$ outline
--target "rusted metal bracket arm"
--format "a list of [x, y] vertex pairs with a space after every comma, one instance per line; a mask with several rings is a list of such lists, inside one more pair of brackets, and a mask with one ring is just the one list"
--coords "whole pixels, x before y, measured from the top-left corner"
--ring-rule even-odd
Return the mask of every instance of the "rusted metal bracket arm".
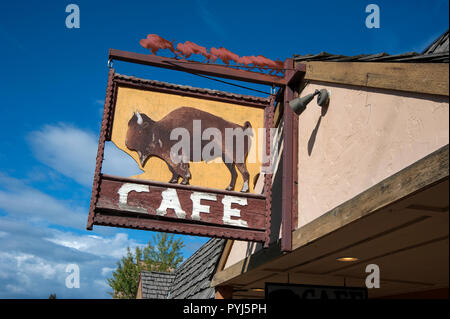
[[237, 69], [230, 68], [225, 66], [201, 63], [193, 61], [183, 61], [173, 58], [169, 58], [152, 55], [123, 51], [114, 49], [110, 49], [109, 54], [109, 59], [128, 62], [157, 67], [181, 71], [187, 71], [194, 73], [219, 77], [235, 80], [267, 85], [273, 86], [271, 85], [282, 87], [286, 85], [285, 78], [280, 76]]
[[294, 64], [292, 59], [287, 59], [285, 63], [286, 72], [285, 76], [284, 107], [283, 117], [284, 121], [284, 134], [283, 141], [284, 145], [283, 158], [282, 193], [282, 228], [281, 249], [284, 253], [292, 251], [292, 231], [295, 227], [297, 219], [297, 171], [298, 145], [298, 118], [288, 104], [295, 96], [295, 89], [303, 79], [305, 74], [306, 68], [304, 64], [297, 65], [294, 70]]
[[304, 64], [297, 64], [294, 69], [294, 71], [291, 71], [289, 75], [286, 72], [285, 79], [287, 85], [292, 91], [296, 91], [295, 90], [303, 80], [305, 76], [306, 70], [306, 65]]

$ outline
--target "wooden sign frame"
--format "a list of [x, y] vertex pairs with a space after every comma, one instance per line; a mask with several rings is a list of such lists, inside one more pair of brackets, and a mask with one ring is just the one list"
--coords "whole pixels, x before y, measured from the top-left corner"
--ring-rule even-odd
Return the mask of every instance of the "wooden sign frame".
[[[264, 112], [264, 128], [273, 128], [274, 108], [273, 98], [266, 99], [262, 98], [238, 95], [229, 93], [220, 94], [216, 91], [188, 87], [118, 75], [113, 68], [109, 69], [104, 110], [99, 141], [87, 227], [91, 231], [94, 225], [100, 225], [166, 232], [260, 242], [264, 242], [265, 247], [269, 246], [270, 235], [272, 184], [272, 174], [264, 174], [264, 189], [262, 194], [247, 193], [200, 187], [121, 177], [102, 174], [102, 165], [104, 153], [105, 142], [111, 140], [111, 135], [117, 96], [118, 87], [126, 87], [186, 96], [231, 103], [251, 107], [262, 108]], [[177, 195], [181, 205], [187, 211], [192, 208], [191, 198], [205, 194], [217, 200], [202, 202], [209, 205], [211, 212], [207, 214], [209, 219], [199, 220], [192, 217], [192, 211], [185, 216], [159, 214], [154, 203], [158, 202], [164, 192]], [[217, 216], [222, 204], [227, 207], [228, 213], [239, 206], [241, 215], [237, 218], [230, 215]], [[266, 153], [270, 153], [270, 130], [266, 129]], [[242, 207], [238, 203], [246, 203]], [[245, 218], [245, 222], [238, 223]]]

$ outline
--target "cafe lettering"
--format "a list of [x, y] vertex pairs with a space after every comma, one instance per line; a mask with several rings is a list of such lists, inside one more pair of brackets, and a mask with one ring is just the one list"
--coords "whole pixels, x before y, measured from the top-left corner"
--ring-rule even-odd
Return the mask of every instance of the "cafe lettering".
[[[210, 193], [198, 192], [191, 192], [190, 196], [191, 204], [189, 208], [181, 205], [177, 190], [172, 188], [168, 188], [160, 192], [161, 200], [153, 202], [151, 206], [144, 207], [132, 206], [128, 205], [128, 194], [131, 192], [138, 192], [142, 198], [150, 193], [150, 186], [130, 183], [126, 183], [121, 186], [118, 191], [118, 205], [121, 209], [151, 214], [154, 213], [159, 216], [169, 216], [173, 213], [173, 217], [184, 219], [188, 218], [200, 221], [207, 219], [205, 214], [210, 214], [211, 205], [203, 203], [203, 201], [217, 203], [218, 199], [218, 195]], [[248, 227], [248, 222], [240, 218], [241, 208], [232, 208], [233, 204], [240, 207], [248, 206], [247, 199], [234, 196], [228, 196], [226, 195], [221, 198], [222, 210], [219, 207], [217, 219], [225, 224], [235, 226]], [[190, 207], [191, 211], [186, 212]]]

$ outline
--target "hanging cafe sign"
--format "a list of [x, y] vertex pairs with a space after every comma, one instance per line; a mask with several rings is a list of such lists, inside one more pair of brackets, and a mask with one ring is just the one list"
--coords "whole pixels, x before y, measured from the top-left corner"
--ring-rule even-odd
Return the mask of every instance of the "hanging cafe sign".
[[[87, 227], [90, 231], [94, 225], [100, 225], [263, 242], [268, 246], [270, 233], [271, 191], [272, 183], [271, 160], [273, 125], [273, 98], [260, 98], [135, 78], [117, 74], [110, 67]], [[285, 82], [283, 77], [269, 73], [281, 71], [280, 62], [274, 62], [261, 56], [255, 57], [240, 57], [223, 48], [207, 50], [191, 42], [180, 44], [175, 48], [172, 43], [155, 35], [150, 35], [140, 43], [153, 52], [152, 56], [110, 49], [110, 60], [118, 60], [190, 72], [258, 83], [282, 86]], [[101, 173], [105, 144], [108, 140], [132, 158], [144, 173], [132, 177], [113, 176]], [[231, 61], [242, 62], [244, 67], [265, 70], [271, 66], [275, 69], [265, 73], [239, 69], [209, 63], [219, 58], [227, 64]], [[203, 54], [208, 63], [180, 61], [180, 57], [188, 58], [192, 54]], [[154, 55], [160, 49], [168, 49], [175, 53], [175, 59]], [[255, 183], [258, 176], [263, 179], [263, 187], [255, 190]]]

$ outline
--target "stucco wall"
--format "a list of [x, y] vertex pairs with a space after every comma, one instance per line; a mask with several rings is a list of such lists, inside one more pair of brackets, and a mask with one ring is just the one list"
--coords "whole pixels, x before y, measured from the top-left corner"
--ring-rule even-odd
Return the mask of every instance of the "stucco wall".
[[302, 226], [362, 192], [372, 186], [443, 146], [449, 143], [449, 110], [448, 97], [391, 91], [311, 82], [302, 93], [301, 97], [318, 89], [327, 88], [331, 93], [330, 104], [325, 114], [314, 99], [299, 117], [298, 190], [299, 197], [298, 204], [298, 227]]
[[[298, 178], [299, 210], [298, 227], [302, 226], [418, 160], [449, 143], [449, 110], [448, 97], [363, 88], [353, 86], [335, 85], [311, 82], [302, 93], [301, 97], [318, 89], [327, 88], [331, 94], [330, 105], [324, 114], [314, 98], [299, 118], [299, 155]], [[261, 245], [235, 240], [224, 268], [227, 268], [260, 249]], [[273, 206], [274, 210], [271, 214], [281, 214], [281, 203]], [[275, 191], [279, 188], [275, 180], [273, 190]]]

